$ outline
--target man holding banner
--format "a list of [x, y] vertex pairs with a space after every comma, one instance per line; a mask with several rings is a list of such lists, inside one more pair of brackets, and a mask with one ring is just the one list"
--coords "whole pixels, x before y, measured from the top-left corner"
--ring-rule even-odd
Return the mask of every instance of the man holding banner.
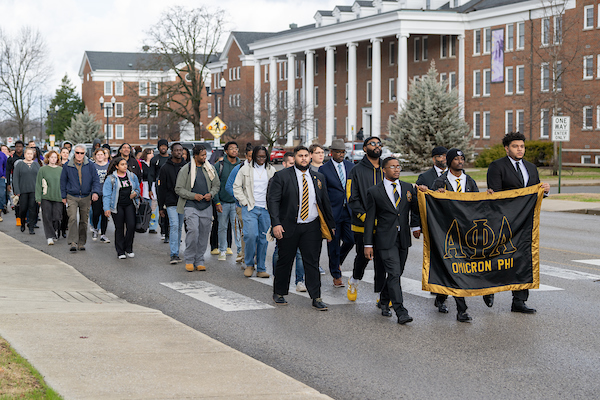
[[[496, 192], [533, 186], [540, 183], [539, 175], [535, 165], [523, 159], [525, 152], [525, 137], [522, 133], [516, 132], [512, 132], [505, 135], [502, 142], [508, 155], [491, 163], [488, 168], [487, 179], [488, 188]], [[528, 307], [525, 303], [528, 298], [528, 289], [521, 290], [513, 290], [513, 299], [511, 311], [532, 314], [537, 310]], [[547, 182], [541, 185], [545, 194], [549, 194], [550, 186]]]

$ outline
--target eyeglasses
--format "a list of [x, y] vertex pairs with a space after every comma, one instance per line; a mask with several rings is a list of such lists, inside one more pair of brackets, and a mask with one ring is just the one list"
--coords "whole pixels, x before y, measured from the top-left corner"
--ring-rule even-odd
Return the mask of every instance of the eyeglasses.
[[389, 166], [386, 166], [386, 168], [390, 168], [390, 169], [394, 170], [396, 169], [401, 170], [401, 166], [399, 165], [393, 165]]
[[85, 155], [84, 154], [86, 153], [84, 152], [77, 152], [76, 150], [75, 154]]
[[370, 141], [372, 142], [368, 142], [367, 145], [370, 145], [374, 147], [381, 147], [383, 146], [381, 142], [375, 141]]

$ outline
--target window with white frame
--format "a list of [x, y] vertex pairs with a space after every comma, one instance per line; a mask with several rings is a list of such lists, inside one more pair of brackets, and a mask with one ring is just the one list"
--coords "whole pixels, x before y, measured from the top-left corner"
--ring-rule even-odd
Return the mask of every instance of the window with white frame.
[[104, 124], [104, 134], [105, 138], [108, 130], [108, 137], [109, 139], [113, 139], [113, 125], [108, 125]]
[[593, 77], [593, 56], [589, 55], [591, 56], [585, 56], [583, 60], [583, 79], [592, 79]]
[[390, 78], [388, 82], [388, 90], [389, 96], [388, 98], [389, 102], [394, 102], [396, 99], [396, 82], [395, 78]]
[[372, 56], [373, 54], [372, 49], [372, 45], [368, 45], [367, 48], [367, 55], [366, 53], [367, 58], [366, 63], [367, 61], [367, 68], [371, 68], [372, 66]]
[[392, 41], [392, 42], [389, 43], [389, 65], [395, 65], [397, 55], [396, 54], [396, 43]]
[[562, 63], [561, 61], [557, 61], [554, 69], [553, 74], [554, 90], [557, 91], [561, 91], [562, 89]]
[[483, 112], [483, 128], [482, 137], [485, 138], [489, 139], [490, 138], [491, 124], [491, 116], [489, 111], [485, 111], [487, 112]]
[[139, 95], [142, 96], [147, 96], [148, 94], [148, 88], [147, 81], [140, 81], [139, 84]]
[[[283, 105], [284, 109], [288, 109], [288, 92], [289, 91], [285, 90], [283, 92]], [[239, 107], [240, 103], [240, 94], [236, 95], [236, 106]]]
[[159, 95], [158, 94], [158, 82], [149, 82], [150, 91], [150, 95], [153, 96]]
[[299, 89], [295, 89], [295, 97], [296, 101], [295, 103], [296, 107], [300, 106], [302, 104], [301, 99], [301, 93], [302, 93]]
[[558, 15], [554, 17], [554, 44], [561, 44], [563, 39], [563, 17], [562, 15]]
[[337, 84], [334, 84], [333, 93], [334, 101], [334, 105], [337, 105]]
[[416, 62], [420, 61], [421, 51], [421, 42], [419, 37], [415, 37], [414, 42], [414, 61]]
[[507, 95], [511, 95], [513, 94], [514, 86], [514, 71], [513, 67], [506, 67], [505, 70], [505, 94]]
[[513, 50], [514, 42], [514, 24], [508, 24], [506, 27], [505, 52], [509, 52]]
[[150, 125], [150, 139], [158, 139], [158, 125], [154, 124], [152, 125]]
[[483, 95], [488, 97], [491, 93], [491, 70], [489, 69], [484, 69], [483, 72], [484, 79], [484, 83], [483, 90], [484, 88]]
[[525, 45], [525, 29], [524, 22], [519, 22], [521, 23], [517, 23], [517, 45], [515, 49], [520, 50], [524, 49]]
[[550, 114], [548, 109], [542, 109], [540, 112], [540, 138], [548, 138], [549, 136]]
[[115, 103], [115, 117], [119, 118], [122, 117], [123, 117], [124, 111], [124, 103], [120, 102], [119, 103]]
[[156, 103], [151, 103], [149, 109], [149, 116], [152, 118], [156, 118], [158, 115], [158, 104]]
[[367, 103], [371, 103], [372, 101], [372, 83], [371, 81], [367, 81], [366, 84], [366, 101]]
[[229, 68], [229, 79], [230, 81], [234, 79], [232, 77], [233, 75], [233, 68]]
[[297, 59], [295, 59], [295, 78], [299, 78], [300, 76], [300, 61]]
[[596, 107], [596, 130], [600, 130], [600, 105]]
[[444, 58], [448, 57], [448, 40], [449, 36], [447, 35], [443, 35], [441, 36], [440, 53], [440, 58]]
[[596, 155], [595, 158], [595, 164], [600, 164], [600, 156], [598, 155]]
[[113, 94], [112, 87], [112, 81], [105, 81], [104, 84], [104, 95], [111, 95]]
[[547, 63], [542, 63], [541, 66], [541, 91], [544, 92], [548, 92], [550, 88], [550, 77], [549, 64]]
[[[122, 124], [119, 124], [115, 125], [115, 139], [124, 139], [124, 125]], [[112, 131], [111, 133], [111, 140], [112, 138]]]
[[505, 133], [509, 133], [513, 131], [514, 127], [514, 114], [513, 110], [506, 110], [505, 113]]
[[212, 118], [212, 103], [207, 103], [207, 116], [208, 118]]
[[581, 163], [584, 164], [591, 164], [592, 162], [592, 160], [591, 155], [582, 155], [581, 158]]
[[283, 62], [278, 62], [278, 67], [279, 77], [279, 81], [282, 81], [284, 78], [283, 66]]
[[485, 38], [484, 47], [484, 54], [490, 54], [491, 52], [491, 43], [492, 39], [491, 34], [491, 28], [484, 28], [484, 40]]
[[113, 115], [113, 110], [112, 106], [106, 107], [108, 104], [105, 103], [105, 107], [103, 109], [104, 113], [104, 117], [112, 117]]
[[148, 108], [147, 104], [143, 103], [139, 103], [139, 117], [142, 118], [147, 118]]
[[454, 72], [450, 72], [449, 75], [449, 79], [450, 83], [449, 88], [451, 90], [455, 89], [457, 85], [456, 73]]
[[442, 83], [446, 81], [447, 79], [447, 74], [445, 73], [440, 73], [440, 83]]
[[[288, 61], [284, 61], [283, 64], [283, 74], [284, 80], [288, 80]], [[238, 71], [238, 80], [240, 79], [239, 74], [239, 67], [237, 67]]]
[[550, 38], [550, 19], [551, 18], [547, 17], [546, 18], [542, 18], [541, 23], [541, 38], [540, 36], [541, 44], [542, 46], [546, 46], [549, 44]]
[[139, 139], [148, 139], [148, 125], [146, 124], [140, 124], [139, 127]]
[[521, 65], [516, 67], [516, 73], [517, 71], [516, 78], [516, 84], [517, 82], [516, 89], [516, 93], [519, 94], [523, 94], [524, 92], [525, 74], [525, 70], [524, 66]]
[[269, 82], [269, 65], [265, 65], [264, 68], [264, 83]]
[[[237, 80], [238, 80], [242, 79], [240, 77], [241, 67], [238, 66], [236, 69], [237, 71]], [[287, 77], [287, 71], [286, 73], [286, 79]], [[286, 64], [287, 66], [287, 61]]]
[[314, 88], [314, 105], [316, 108], [319, 104], [318, 97], [319, 99], [319, 88], [320, 87], [316, 86]]
[[592, 29], [594, 26], [594, 5], [589, 5], [584, 7], [584, 24], [583, 29]]
[[481, 134], [481, 113], [479, 112], [474, 112], [473, 115], [473, 137], [476, 138], [480, 138]]
[[428, 60], [428, 38], [427, 36], [423, 36], [422, 39], [422, 60], [424, 61]]
[[516, 121], [517, 131], [521, 133], [523, 133], [525, 129], [525, 114], [524, 110], [517, 110], [516, 113], [516, 117], [517, 117]]
[[476, 97], [481, 95], [481, 71], [476, 69], [473, 73], [473, 96]]
[[[268, 110], [270, 109], [269, 100], [269, 92], [265, 92], [264, 95], [264, 110]], [[218, 115], [218, 110], [217, 113]]]
[[478, 29], [474, 31], [474, 55], [479, 55], [481, 52], [481, 30]]
[[451, 35], [450, 38], [450, 47], [449, 56], [452, 57], [456, 57], [456, 48], [457, 36], [455, 35]]
[[590, 106], [587, 106], [583, 107], [583, 125], [582, 129], [585, 130], [589, 130], [593, 129], [593, 114], [592, 107]]
[[124, 93], [124, 85], [123, 81], [115, 81], [115, 95], [118, 96], [122, 96]]

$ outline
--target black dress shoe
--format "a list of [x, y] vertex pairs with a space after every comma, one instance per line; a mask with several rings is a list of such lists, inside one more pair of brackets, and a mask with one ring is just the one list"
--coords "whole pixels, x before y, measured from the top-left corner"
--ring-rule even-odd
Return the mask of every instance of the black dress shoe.
[[494, 302], [494, 294], [489, 294], [491, 295], [484, 295], [483, 298], [484, 302], [488, 307], [492, 307]]
[[444, 302], [438, 302], [437, 298], [434, 302], [434, 306], [437, 307], [439, 312], [442, 313], [448, 313], [448, 309]]
[[403, 315], [398, 316], [398, 324], [404, 325], [405, 324], [413, 321], [413, 318], [411, 317], [407, 314]]
[[457, 314], [457, 320], [460, 322], [470, 322], [472, 319], [469, 315], [468, 313], [459, 311]]
[[322, 298], [316, 298], [312, 300], [312, 307], [318, 310], [319, 311], [327, 311], [328, 309], [327, 305], [322, 301]]
[[527, 307], [525, 303], [519, 304], [517, 304], [513, 303], [511, 307], [511, 312], [516, 312], [528, 314], [532, 314], [536, 313], [536, 309]]
[[30, 230], [29, 233], [30, 235], [34, 235], [35, 233], [35, 231], [34, 230]]
[[391, 317], [392, 315], [392, 313], [389, 307], [389, 305], [382, 305], [380, 306], [381, 310], [381, 315], [385, 317]]
[[26, 228], [27, 227], [23, 224], [21, 224], [20, 228], [21, 232], [24, 232]]
[[278, 305], [286, 305], [289, 303], [285, 300], [284, 296], [277, 294], [273, 294], [273, 298], [274, 302]]

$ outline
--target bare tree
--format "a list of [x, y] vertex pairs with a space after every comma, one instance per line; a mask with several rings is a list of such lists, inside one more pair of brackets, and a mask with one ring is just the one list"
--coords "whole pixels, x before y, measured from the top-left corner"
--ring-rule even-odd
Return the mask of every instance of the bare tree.
[[23, 141], [32, 119], [30, 113], [32, 107], [40, 97], [39, 94], [42, 90], [51, 73], [51, 69], [47, 62], [46, 45], [39, 31], [33, 29], [29, 27], [24, 27], [13, 37], [0, 30], [0, 105], [5, 114], [16, 123], [19, 135]]
[[173, 80], [164, 80], [160, 83], [151, 81], [149, 95], [146, 99], [149, 107], [156, 107], [151, 111], [169, 115], [172, 122], [185, 120], [193, 125], [196, 138], [200, 138], [202, 130], [201, 117], [203, 99], [205, 95], [205, 79], [209, 71], [207, 64], [216, 59], [218, 47], [225, 31], [225, 13], [221, 10], [211, 10], [203, 6], [190, 9], [175, 5], [164, 12], [157, 23], [147, 33], [148, 37], [144, 49], [156, 56], [149, 58], [151, 65], [140, 66], [142, 71], [147, 71], [150, 78], [152, 71], [168, 71], [169, 75], [173, 74]]

